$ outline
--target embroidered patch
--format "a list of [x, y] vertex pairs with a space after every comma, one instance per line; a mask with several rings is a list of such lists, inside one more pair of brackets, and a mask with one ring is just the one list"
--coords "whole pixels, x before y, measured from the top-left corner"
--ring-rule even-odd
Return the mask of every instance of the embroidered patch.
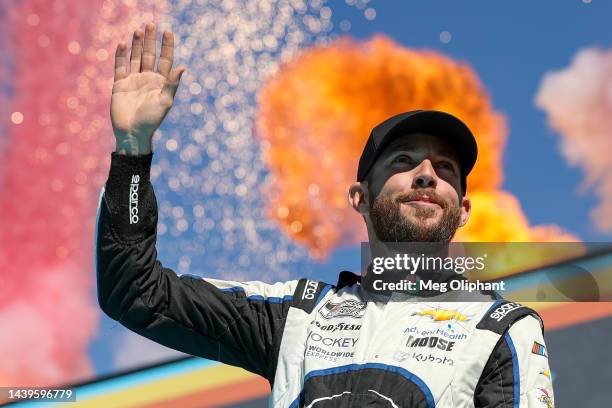
[[546, 357], [547, 357], [546, 349], [545, 346], [537, 342], [534, 342], [532, 349], [532, 353]]
[[345, 300], [339, 303], [334, 303], [329, 301], [318, 311], [324, 318], [328, 319], [336, 317], [347, 317], [360, 318], [364, 315], [367, 304], [364, 302], [360, 302], [356, 300], [348, 299], [350, 300]]

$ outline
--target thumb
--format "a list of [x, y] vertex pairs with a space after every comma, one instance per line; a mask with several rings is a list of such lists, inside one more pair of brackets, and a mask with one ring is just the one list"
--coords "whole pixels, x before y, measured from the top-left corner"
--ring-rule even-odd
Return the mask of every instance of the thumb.
[[180, 67], [171, 71], [161, 91], [162, 97], [167, 98], [171, 101], [173, 101], [175, 95], [179, 85], [181, 77], [186, 70], [186, 67]]

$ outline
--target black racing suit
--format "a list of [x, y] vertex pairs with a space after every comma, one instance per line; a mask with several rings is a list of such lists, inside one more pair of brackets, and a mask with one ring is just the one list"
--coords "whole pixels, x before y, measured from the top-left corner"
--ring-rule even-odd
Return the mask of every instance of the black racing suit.
[[519, 304], [488, 298], [475, 302], [446, 302], [442, 299], [408, 297], [400, 292], [387, 296], [367, 292], [360, 283], [360, 277], [347, 271], [341, 272], [337, 285], [306, 279], [270, 284], [259, 282], [237, 282], [177, 274], [159, 262], [156, 249], [157, 203], [149, 177], [152, 154], [134, 157], [113, 153], [109, 177], [101, 193], [96, 231], [96, 262], [99, 304], [105, 313], [131, 330], [159, 343], [185, 353], [240, 367], [267, 378], [272, 388], [270, 405], [276, 407], [350, 407], [363, 406], [386, 407], [499, 407], [552, 406], [553, 393], [541, 322], [536, 312]]

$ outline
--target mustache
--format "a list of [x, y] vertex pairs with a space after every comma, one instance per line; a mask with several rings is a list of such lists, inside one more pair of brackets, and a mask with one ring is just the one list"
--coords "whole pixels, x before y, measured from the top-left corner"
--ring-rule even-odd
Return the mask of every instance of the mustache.
[[438, 194], [432, 189], [425, 189], [421, 190], [415, 190], [405, 193], [401, 193], [397, 196], [395, 201], [399, 203], [404, 202], [410, 201], [418, 199], [425, 197], [433, 201], [437, 204], [444, 209], [448, 207], [448, 203]]

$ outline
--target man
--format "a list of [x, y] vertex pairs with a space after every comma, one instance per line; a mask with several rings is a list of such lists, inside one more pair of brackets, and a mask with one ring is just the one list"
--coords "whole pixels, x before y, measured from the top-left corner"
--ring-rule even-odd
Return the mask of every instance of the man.
[[[138, 29], [133, 35], [129, 72], [125, 44], [118, 44], [115, 60], [115, 78], [111, 106], [111, 118], [117, 143], [107, 183], [101, 194], [96, 235], [98, 295], [101, 308], [109, 316], [139, 334], [182, 352], [245, 368], [268, 379], [272, 388], [271, 407], [464, 407], [506, 407], [545, 406], [552, 404], [552, 388], [541, 323], [535, 311], [479, 292], [468, 302], [438, 292], [375, 290], [372, 264], [363, 277], [344, 270], [335, 286], [304, 278], [272, 285], [260, 282], [233, 282], [176, 274], [157, 259], [156, 244], [157, 206], [149, 175], [152, 158], [151, 137], [171, 107], [184, 68], [173, 69], [173, 33], [164, 32], [159, 63], [155, 72], [156, 28], [149, 23], [144, 33]], [[349, 201], [366, 221], [372, 256], [398, 254], [398, 249], [388, 243], [432, 243], [434, 248], [427, 253], [448, 253], [448, 244], [457, 229], [468, 221], [471, 208], [466, 194], [466, 178], [476, 160], [476, 143], [468, 128], [457, 118], [439, 111], [412, 111], [392, 117], [373, 129], [360, 160], [357, 181], [349, 189]], [[436, 282], [447, 282], [458, 277], [436, 276]]]

